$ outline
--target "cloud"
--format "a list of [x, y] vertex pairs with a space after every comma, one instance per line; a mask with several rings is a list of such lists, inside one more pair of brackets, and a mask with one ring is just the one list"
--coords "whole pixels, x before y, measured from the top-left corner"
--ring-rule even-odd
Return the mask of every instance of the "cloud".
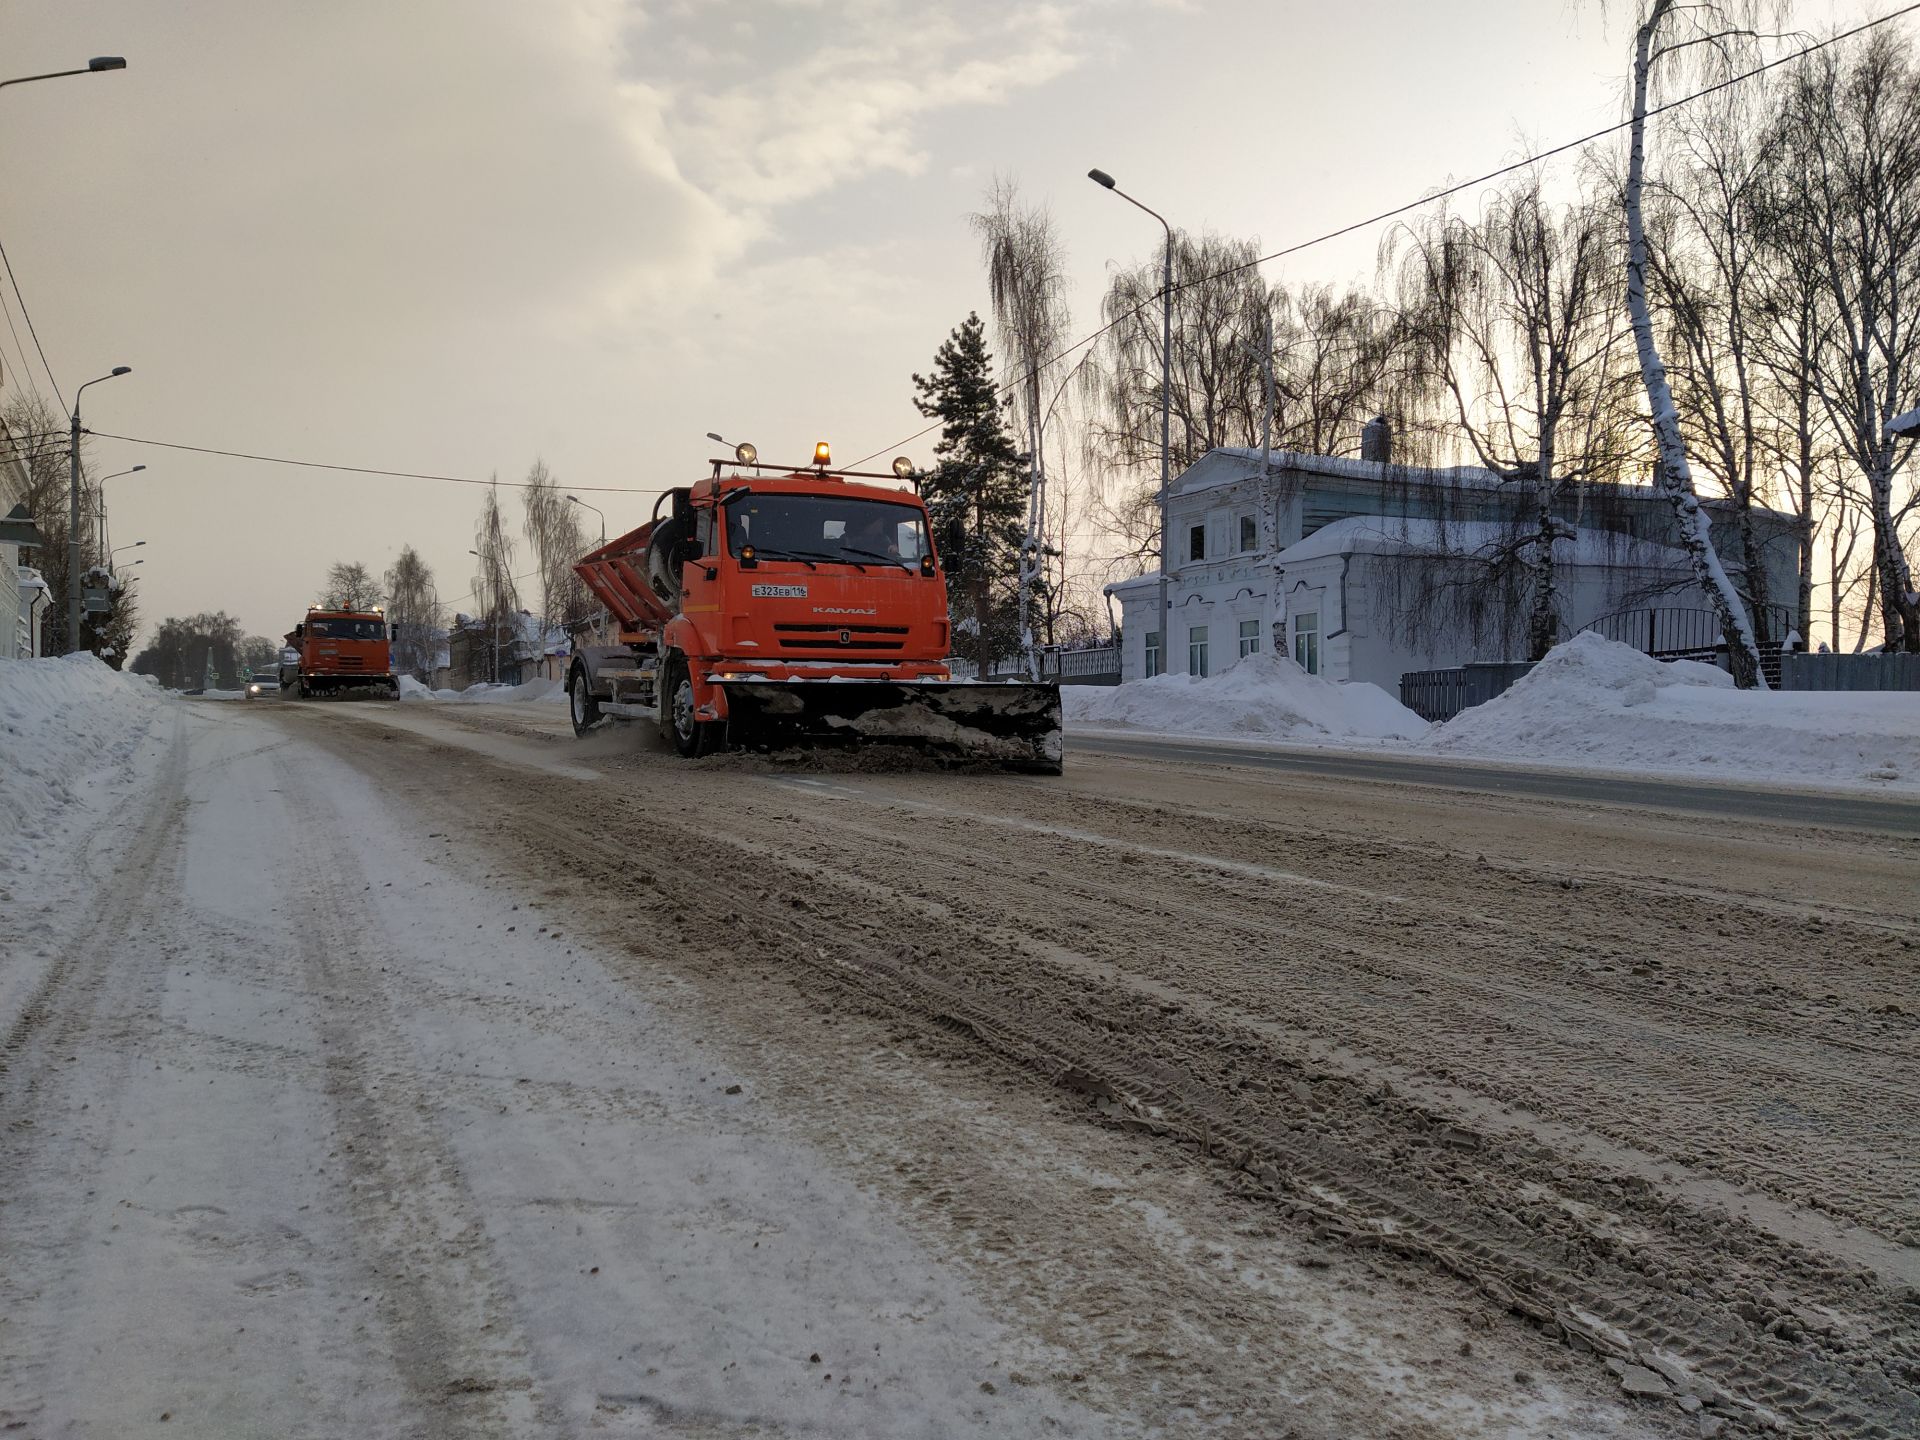
[[845, 0], [838, 4], [789, 5], [768, 14], [751, 41], [671, 81], [655, 76], [670, 101], [664, 119], [681, 171], [705, 192], [732, 206], [758, 211], [809, 199], [877, 171], [918, 174], [927, 161], [919, 124], [942, 111], [997, 104], [1058, 77], [1079, 64], [1072, 7], [985, 2], [937, 9], [903, 0]]

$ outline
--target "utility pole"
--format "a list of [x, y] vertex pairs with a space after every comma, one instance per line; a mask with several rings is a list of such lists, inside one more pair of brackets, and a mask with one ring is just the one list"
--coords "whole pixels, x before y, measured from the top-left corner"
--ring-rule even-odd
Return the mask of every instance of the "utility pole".
[[82, 553], [81, 531], [80, 444], [81, 433], [80, 394], [90, 385], [131, 373], [131, 367], [117, 366], [108, 374], [83, 383], [76, 391], [70, 426], [70, 521], [68, 543], [68, 642], [65, 654], [81, 650], [81, 589], [80, 576]]

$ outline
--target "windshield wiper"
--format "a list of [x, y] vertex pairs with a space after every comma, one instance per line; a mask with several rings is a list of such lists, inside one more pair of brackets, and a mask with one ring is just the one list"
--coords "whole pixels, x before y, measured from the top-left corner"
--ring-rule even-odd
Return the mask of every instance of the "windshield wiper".
[[812, 569], [817, 569], [816, 560], [831, 560], [835, 557], [819, 552], [804, 552], [785, 550], [771, 550], [756, 546], [756, 559], [769, 559], [794, 560], [807, 565]]
[[912, 567], [899, 557], [856, 547], [845, 546], [841, 547], [845, 553], [855, 554], [864, 556], [887, 563], [895, 565], [911, 573]]

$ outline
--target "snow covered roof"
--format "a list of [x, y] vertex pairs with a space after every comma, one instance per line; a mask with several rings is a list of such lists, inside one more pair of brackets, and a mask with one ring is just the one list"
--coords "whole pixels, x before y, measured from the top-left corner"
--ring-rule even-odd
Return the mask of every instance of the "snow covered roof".
[[[1489, 557], [1517, 538], [1513, 528], [1491, 522], [1454, 522], [1443, 525], [1433, 519], [1407, 519], [1371, 516], [1355, 516], [1333, 521], [1280, 552], [1273, 563], [1281, 567], [1327, 557], [1356, 554], [1409, 554]], [[1626, 565], [1652, 569], [1686, 569], [1688, 557], [1677, 548], [1646, 542], [1616, 532], [1589, 528], [1577, 531], [1574, 538], [1561, 537], [1554, 545], [1555, 561], [1561, 564], [1604, 566]]]
[[[1471, 490], [1496, 490], [1513, 484], [1481, 466], [1433, 467], [1335, 457], [1276, 450], [1268, 458], [1273, 473], [1293, 472], [1400, 486], [1427, 486]], [[1258, 477], [1262, 451], [1252, 448], [1216, 447], [1172, 480], [1174, 495], [1194, 495], [1251, 482]], [[1617, 490], [1625, 497], [1650, 505], [1662, 502], [1652, 485], [1622, 484]], [[1792, 513], [1755, 506], [1753, 512], [1789, 527], [1803, 523]], [[1732, 507], [1727, 497], [1702, 495], [1699, 503], [1710, 512], [1722, 512]]]
[[[1493, 472], [1474, 466], [1424, 467], [1275, 450], [1268, 459], [1273, 472], [1292, 471], [1379, 482], [1424, 483], [1470, 488], [1492, 488], [1503, 483]], [[1261, 450], [1219, 446], [1210, 451], [1174, 480], [1175, 494], [1193, 494], [1258, 478]], [[1224, 468], [1230, 473], [1218, 475], [1210, 473]]]

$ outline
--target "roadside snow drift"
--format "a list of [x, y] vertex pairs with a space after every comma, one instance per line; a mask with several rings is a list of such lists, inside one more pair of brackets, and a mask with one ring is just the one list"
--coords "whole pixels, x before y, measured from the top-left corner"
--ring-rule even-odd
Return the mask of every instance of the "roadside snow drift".
[[0, 659], [0, 869], [27, 870], [59, 821], [86, 800], [87, 792], [126, 775], [134, 753], [165, 701], [141, 678], [116, 672], [90, 654], [28, 660]]
[[1555, 649], [1510, 690], [1438, 727], [1421, 748], [1445, 754], [1567, 766], [1670, 773], [1778, 784], [1864, 784], [1920, 789], [1920, 694], [1738, 691], [1727, 674], [1707, 664], [1659, 661], [1591, 632], [1583, 632]]
[[429, 688], [411, 676], [402, 675], [399, 680], [399, 696], [404, 701], [448, 701], [467, 704], [500, 704], [533, 702], [564, 703], [566, 699], [565, 686], [557, 680], [540, 678], [511, 686], [481, 682], [462, 690]]
[[1310, 674], [1288, 657], [1259, 654], [1247, 657], [1218, 675], [1197, 680], [1189, 675], [1163, 675], [1110, 687], [1070, 686], [1061, 688], [1063, 708], [1069, 728], [1123, 727], [1157, 733], [1315, 742], [1417, 738], [1427, 732], [1430, 725], [1376, 685], [1335, 682]]

